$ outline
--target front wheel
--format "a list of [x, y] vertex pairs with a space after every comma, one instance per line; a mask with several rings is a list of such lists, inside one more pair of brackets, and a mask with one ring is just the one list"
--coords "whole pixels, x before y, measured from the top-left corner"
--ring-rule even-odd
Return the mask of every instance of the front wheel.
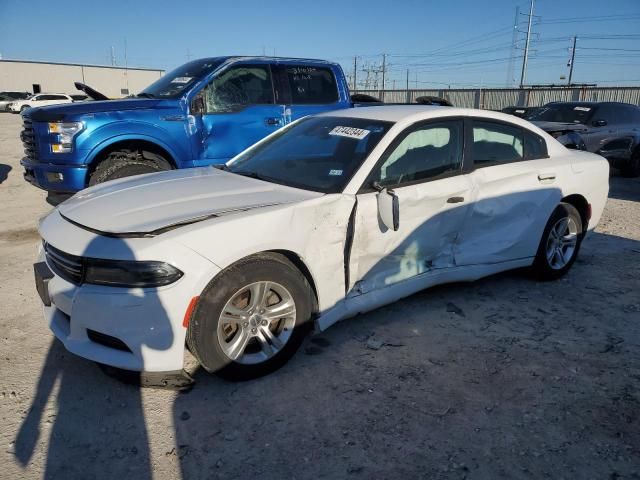
[[101, 161], [90, 175], [88, 185], [91, 186], [108, 181], [141, 174], [152, 173], [168, 170], [172, 168], [170, 163], [163, 157], [157, 154], [141, 150], [123, 150], [125, 149], [111, 152]]
[[623, 176], [628, 177], [634, 178], [640, 176], [640, 147], [638, 147], [633, 154], [629, 160], [622, 168], [622, 172]]
[[560, 203], [553, 212], [545, 227], [533, 266], [533, 270], [539, 279], [546, 280], [554, 280], [566, 274], [576, 260], [584, 233], [581, 216], [575, 207], [566, 203]]
[[263, 253], [242, 260], [223, 271], [205, 289], [200, 298], [190, 321], [187, 334], [187, 345], [198, 361], [206, 370], [231, 380], [244, 380], [254, 378], [270, 373], [284, 365], [300, 346], [310, 325], [312, 306], [311, 288], [303, 274], [283, 256], [272, 253]]

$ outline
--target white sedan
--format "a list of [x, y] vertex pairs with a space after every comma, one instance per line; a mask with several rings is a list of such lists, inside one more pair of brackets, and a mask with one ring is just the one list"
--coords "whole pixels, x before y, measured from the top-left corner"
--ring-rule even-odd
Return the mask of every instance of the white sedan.
[[35, 94], [25, 99], [13, 101], [7, 105], [7, 111], [10, 111], [14, 113], [19, 113], [29, 108], [34, 108], [39, 107], [59, 104], [72, 103], [74, 99], [70, 96], [65, 94], [55, 94], [44, 93], [40, 94]]
[[111, 181], [80, 192], [46, 216], [38, 226], [44, 244], [34, 272], [49, 327], [71, 352], [104, 364], [130, 370], [154, 372], [181, 371], [187, 346], [206, 370], [234, 379], [252, 378], [275, 370], [293, 355], [310, 326], [322, 331], [338, 321], [389, 303], [438, 283], [472, 280], [509, 269], [528, 267], [541, 279], [555, 279], [565, 274], [573, 264], [585, 235], [597, 225], [608, 195], [608, 162], [596, 154], [569, 150], [534, 125], [510, 115], [486, 111], [430, 106], [385, 106], [343, 110], [304, 118], [276, 132], [222, 166], [151, 174]]

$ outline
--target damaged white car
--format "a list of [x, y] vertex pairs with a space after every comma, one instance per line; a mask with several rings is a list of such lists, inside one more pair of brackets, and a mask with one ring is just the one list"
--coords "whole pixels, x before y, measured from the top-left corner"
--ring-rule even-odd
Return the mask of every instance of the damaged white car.
[[394, 301], [435, 284], [475, 279], [513, 268], [530, 267], [542, 279], [554, 279], [566, 273], [575, 260], [585, 234], [598, 224], [608, 193], [608, 161], [595, 154], [569, 150], [531, 123], [505, 114], [447, 107], [385, 106], [345, 110], [304, 118], [267, 137], [223, 166], [158, 173], [112, 181], [82, 191], [41, 220], [42, 252], [34, 271], [49, 327], [71, 352], [103, 364], [130, 370], [160, 372], [181, 371], [187, 346], [205, 369], [235, 379], [255, 377], [275, 370], [293, 355], [311, 325], [322, 331], [337, 321]]

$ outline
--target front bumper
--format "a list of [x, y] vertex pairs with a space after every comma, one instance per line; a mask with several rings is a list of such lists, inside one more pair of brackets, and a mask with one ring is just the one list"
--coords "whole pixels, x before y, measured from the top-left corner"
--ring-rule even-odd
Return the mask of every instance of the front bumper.
[[37, 187], [47, 191], [63, 193], [74, 193], [85, 188], [88, 168], [86, 166], [66, 165], [49, 164], [45, 163], [35, 162], [25, 156], [20, 162], [24, 169], [23, 175], [25, 180]]
[[175, 372], [183, 369], [186, 329], [183, 325], [185, 313], [192, 298], [199, 295], [208, 281], [221, 270], [191, 250], [174, 243], [164, 243], [158, 248], [150, 244], [156, 239], [134, 239], [130, 241], [99, 236], [74, 226], [63, 220], [55, 210], [42, 223], [40, 229], [44, 238], [57, 247], [75, 255], [97, 256], [100, 251], [107, 252], [117, 258], [125, 256], [146, 259], [146, 254], [174, 264], [184, 272], [184, 276], [172, 284], [156, 288], [126, 288], [72, 283], [56, 273], [55, 266], [48, 262], [44, 250], [40, 249], [38, 262], [46, 262], [53, 275], [46, 286], [51, 305], [43, 307], [44, 318], [51, 330], [70, 352], [98, 363], [126, 370], [150, 372]]

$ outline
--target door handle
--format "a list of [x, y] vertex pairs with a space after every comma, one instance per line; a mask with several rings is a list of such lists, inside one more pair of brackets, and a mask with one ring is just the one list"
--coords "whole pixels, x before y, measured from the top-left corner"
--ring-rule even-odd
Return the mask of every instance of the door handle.
[[460, 203], [464, 202], [464, 197], [454, 196], [456, 197], [451, 197], [447, 199], [447, 203]]
[[555, 180], [556, 176], [556, 174], [554, 173], [549, 173], [547, 174], [539, 174], [538, 176], [538, 180], [542, 182], [543, 181], [550, 181]]
[[268, 117], [270, 118], [265, 118], [265, 124], [271, 126], [279, 126], [281, 122], [281, 121], [279, 118], [275, 117]]

